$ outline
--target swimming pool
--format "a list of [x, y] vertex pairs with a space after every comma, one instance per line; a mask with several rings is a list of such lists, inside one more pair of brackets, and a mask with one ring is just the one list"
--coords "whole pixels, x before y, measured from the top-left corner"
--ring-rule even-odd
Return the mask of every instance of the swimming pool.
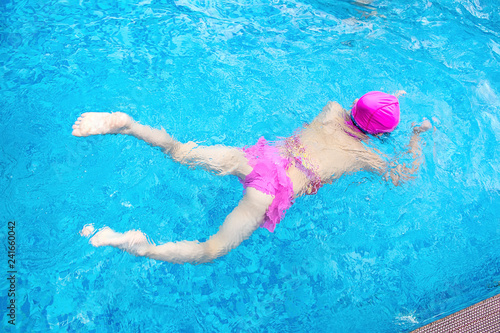
[[[16, 220], [16, 327], [12, 327], [4, 315], [1, 326], [8, 331], [173, 332], [392, 332], [409, 331], [500, 292], [500, 194], [499, 161], [500, 17], [496, 1], [375, 1], [371, 4], [345, 1], [120, 1], [0, 1], [0, 151], [2, 257], [7, 268], [8, 221]], [[80, 113], [88, 111], [124, 111], [146, 124], [162, 126], [179, 139], [240, 146], [255, 143], [260, 136], [271, 139], [292, 134], [294, 129], [311, 120], [328, 101], [335, 100], [347, 108], [355, 98], [370, 90], [396, 91], [404, 88], [408, 93], [401, 101], [403, 121], [388, 143], [379, 147], [388, 154], [405, 147], [412, 124], [427, 116], [437, 129], [423, 135], [426, 162], [417, 179], [397, 188], [369, 174], [353, 175], [321, 189], [316, 196], [298, 199], [273, 235], [263, 229], [225, 257], [206, 265], [175, 265], [131, 256], [113, 248], [93, 248], [78, 234], [83, 225], [109, 226], [118, 231], [141, 229], [157, 243], [186, 239], [202, 239], [213, 233], [242, 196], [237, 179], [215, 177], [174, 164], [161, 153], [132, 138], [113, 136], [79, 139], [71, 136], [71, 125]], [[2, 308], [9, 302], [7, 280], [2, 278], [0, 298]]]

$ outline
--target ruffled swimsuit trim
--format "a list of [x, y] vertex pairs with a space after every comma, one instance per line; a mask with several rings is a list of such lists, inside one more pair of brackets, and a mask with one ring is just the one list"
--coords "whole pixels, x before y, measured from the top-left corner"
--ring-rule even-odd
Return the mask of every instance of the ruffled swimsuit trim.
[[266, 194], [274, 196], [274, 198], [266, 213], [261, 227], [268, 229], [270, 232], [274, 232], [276, 226], [284, 216], [286, 211], [290, 208], [294, 200], [293, 184], [287, 174], [290, 163], [288, 159], [282, 157], [277, 147], [269, 145], [262, 136], [254, 146], [242, 148], [249, 163], [253, 169], [251, 173], [247, 175], [242, 183], [244, 188], [251, 187], [256, 189]]
[[298, 136], [294, 136], [284, 141], [284, 147], [287, 155], [286, 158], [281, 156], [278, 148], [269, 144], [262, 136], [254, 146], [243, 148], [245, 155], [253, 169], [251, 173], [247, 175], [242, 183], [245, 189], [248, 187], [254, 188], [266, 194], [273, 195], [274, 198], [266, 213], [261, 227], [265, 228], [272, 232], [284, 216], [286, 211], [290, 208], [294, 201], [293, 184], [287, 174], [287, 170], [292, 163], [308, 177], [310, 181], [306, 190], [305, 194], [316, 194], [318, 190], [322, 185], [321, 179], [318, 174], [317, 169], [310, 161], [304, 147], [301, 143]]

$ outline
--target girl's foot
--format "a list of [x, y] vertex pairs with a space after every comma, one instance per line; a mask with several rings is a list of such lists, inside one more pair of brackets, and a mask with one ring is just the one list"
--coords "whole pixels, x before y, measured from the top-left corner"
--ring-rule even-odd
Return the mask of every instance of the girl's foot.
[[121, 112], [111, 113], [105, 113], [89, 112], [81, 115], [74, 124], [72, 135], [80, 137], [102, 134], [116, 134], [120, 133], [124, 134], [129, 129], [133, 122], [132, 118], [126, 114]]

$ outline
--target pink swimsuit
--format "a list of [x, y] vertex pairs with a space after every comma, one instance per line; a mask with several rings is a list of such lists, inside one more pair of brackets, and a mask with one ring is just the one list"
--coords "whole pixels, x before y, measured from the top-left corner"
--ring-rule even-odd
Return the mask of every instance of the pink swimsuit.
[[[242, 182], [245, 189], [248, 187], [254, 188], [266, 194], [274, 196], [274, 199], [268, 208], [261, 227], [268, 229], [270, 232], [274, 232], [276, 226], [284, 216], [286, 211], [290, 208], [294, 201], [293, 183], [287, 175], [287, 171], [291, 163], [291, 158], [288, 159], [281, 156], [278, 148], [269, 144], [262, 136], [254, 146], [242, 148], [253, 170], [249, 173]], [[306, 194], [315, 194], [320, 185], [315, 184], [315, 192], [310, 191]], [[295, 166], [301, 163], [295, 158], [293, 158]]]

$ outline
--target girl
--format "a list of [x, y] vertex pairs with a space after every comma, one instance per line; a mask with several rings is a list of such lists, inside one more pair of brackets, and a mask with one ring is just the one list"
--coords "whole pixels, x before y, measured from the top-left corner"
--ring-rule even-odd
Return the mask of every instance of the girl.
[[[397, 97], [380, 92], [369, 92], [354, 102], [350, 115], [337, 103], [328, 103], [313, 121], [294, 135], [273, 144], [268, 143], [264, 138], [260, 138], [256, 145], [242, 149], [223, 146], [200, 146], [193, 142], [180, 143], [164, 131], [137, 123], [125, 113], [83, 113], [73, 125], [73, 136], [82, 136], [113, 134], [131, 135], [161, 149], [176, 162], [192, 166], [200, 166], [219, 175], [236, 175], [247, 190], [238, 205], [226, 218], [219, 231], [205, 242], [191, 241], [171, 242], [161, 245], [150, 244], [143, 233], [136, 230], [120, 233], [106, 227], [94, 234], [90, 241], [94, 247], [113, 246], [135, 255], [176, 263], [206, 263], [226, 254], [248, 238], [260, 226], [273, 231], [295, 199], [303, 195], [314, 195], [322, 185], [329, 183], [343, 175], [365, 170], [376, 173], [398, 185], [400, 179], [409, 179], [419, 168], [422, 161], [418, 134], [431, 128], [430, 122], [426, 120], [419, 126], [414, 127], [409, 149], [414, 161], [410, 167], [393, 162], [389, 164], [381, 153], [366, 146], [369, 136], [381, 136], [394, 130], [399, 122], [399, 103]], [[87, 225], [80, 234], [87, 236], [93, 232], [93, 225]]]

